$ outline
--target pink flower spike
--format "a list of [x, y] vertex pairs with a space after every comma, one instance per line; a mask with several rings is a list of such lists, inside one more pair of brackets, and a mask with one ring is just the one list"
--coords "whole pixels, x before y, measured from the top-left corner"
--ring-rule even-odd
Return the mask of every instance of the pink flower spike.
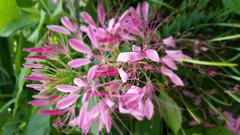
[[60, 115], [64, 113], [64, 111], [56, 110], [39, 110], [38, 112], [39, 114], [50, 115]]
[[184, 86], [184, 85], [181, 79], [174, 73], [169, 69], [163, 66], [161, 68], [161, 72], [165, 75], [169, 77], [172, 82], [177, 86]]
[[151, 102], [150, 98], [147, 98], [146, 102], [145, 100], [144, 111], [144, 115], [149, 119], [147, 120], [151, 120], [153, 116], [154, 112], [154, 109], [152, 101]]
[[77, 86], [82, 87], [88, 87], [88, 84], [81, 79], [79, 78], [74, 78], [74, 82]]
[[97, 70], [99, 66], [97, 65], [95, 65], [91, 67], [88, 72], [87, 77], [88, 81], [91, 81], [95, 76]]
[[48, 25], [47, 28], [52, 31], [64, 34], [65, 35], [70, 35], [70, 32], [68, 30], [61, 26], [53, 25]]
[[102, 26], [104, 26], [105, 16], [105, 11], [102, 3], [98, 5], [98, 17], [100, 22]]
[[121, 68], [119, 69], [118, 70], [119, 74], [121, 79], [123, 83], [127, 82], [128, 78], [128, 76], [126, 72]]
[[67, 108], [73, 104], [78, 100], [79, 96], [78, 94], [71, 94], [67, 96], [66, 96], [59, 100], [56, 104], [56, 108], [62, 110], [62, 109], [66, 109]]
[[75, 50], [79, 52], [87, 54], [91, 54], [92, 52], [90, 48], [90, 47], [87, 46], [84, 42], [77, 39], [70, 39], [69, 42], [70, 46]]
[[151, 60], [157, 62], [161, 61], [160, 60], [159, 56], [156, 50], [151, 49], [147, 49], [146, 52], [147, 57]]
[[149, 8], [149, 4], [147, 2], [143, 2], [142, 5], [142, 11], [143, 17], [146, 23], [148, 20], [148, 16]]
[[165, 38], [167, 39], [163, 39], [163, 43], [167, 46], [172, 47], [176, 47], [176, 43], [172, 36], [169, 37]]
[[73, 32], [76, 32], [77, 30], [76, 26], [65, 16], [61, 18], [61, 21], [64, 26], [68, 29]]
[[88, 64], [92, 62], [88, 59], [84, 58], [78, 58], [76, 59], [72, 59], [74, 60], [69, 61], [67, 65], [73, 68], [77, 68]]
[[83, 12], [79, 15], [81, 15], [82, 19], [88, 23], [90, 25], [96, 26], [95, 22], [94, 21], [90, 15], [86, 12]]
[[80, 87], [76, 86], [66, 85], [58, 85], [57, 84], [56, 89], [62, 92], [70, 92], [70, 93], [80, 90]]

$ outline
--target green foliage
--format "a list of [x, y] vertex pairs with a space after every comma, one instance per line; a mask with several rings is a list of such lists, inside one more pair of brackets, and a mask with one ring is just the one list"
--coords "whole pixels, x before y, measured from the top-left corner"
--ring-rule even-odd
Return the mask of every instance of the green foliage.
[[163, 117], [163, 118], [167, 124], [169, 128], [171, 128], [172, 131], [176, 134], [177, 134], [181, 127], [182, 121], [182, 116], [181, 111], [177, 104], [176, 104], [174, 100], [161, 90], [161, 94], [160, 97], [162, 104], [160, 106], [161, 113]]

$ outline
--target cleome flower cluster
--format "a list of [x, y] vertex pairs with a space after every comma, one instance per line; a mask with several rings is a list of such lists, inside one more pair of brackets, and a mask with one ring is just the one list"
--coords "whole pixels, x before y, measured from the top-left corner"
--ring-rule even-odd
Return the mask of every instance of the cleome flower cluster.
[[177, 86], [185, 85], [181, 79], [174, 71], [178, 70], [177, 63], [181, 62], [180, 58], [185, 58], [190, 59], [190, 57], [182, 53], [182, 51], [176, 49], [176, 43], [172, 36], [160, 41], [153, 40], [153, 36], [156, 35], [155, 28], [151, 27], [151, 20], [149, 20], [149, 5], [146, 1], [138, 4], [136, 8], [130, 7], [121, 15], [114, 16], [114, 18], [108, 19], [102, 3], [98, 5], [98, 17], [97, 22], [86, 12], [81, 13], [81, 22], [80, 26], [73, 22], [65, 16], [60, 19], [63, 26], [53, 25], [46, 26], [49, 30], [49, 36], [44, 45], [32, 48], [25, 48], [24, 51], [31, 53], [26, 59], [25, 67], [33, 68], [31, 74], [25, 77], [27, 80], [31, 80], [33, 84], [27, 84], [26, 87], [32, 88], [38, 91], [38, 92], [29, 103], [34, 106], [51, 106], [50, 109], [39, 110], [39, 114], [52, 115], [56, 117], [53, 123], [54, 127], [61, 129], [68, 127], [80, 127], [83, 134], [87, 134], [92, 124], [96, 123], [100, 132], [105, 128], [108, 134], [111, 130], [113, 120], [116, 114], [121, 114], [126, 116], [133, 117], [140, 121], [146, 118], [152, 120], [154, 113], [154, 97], [158, 89], [155, 83], [158, 82], [150, 77], [153, 76], [159, 76], [164, 79], [163, 83], [170, 82], [168, 83]]

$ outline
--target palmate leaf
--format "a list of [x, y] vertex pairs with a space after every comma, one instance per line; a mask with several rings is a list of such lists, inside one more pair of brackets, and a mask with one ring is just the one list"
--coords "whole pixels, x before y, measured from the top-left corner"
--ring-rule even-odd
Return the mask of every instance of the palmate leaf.
[[178, 133], [179, 129], [181, 128], [182, 118], [181, 110], [180, 109], [173, 99], [163, 92], [161, 92], [160, 98], [163, 103], [161, 104], [160, 109], [164, 120], [168, 126], [175, 134]]

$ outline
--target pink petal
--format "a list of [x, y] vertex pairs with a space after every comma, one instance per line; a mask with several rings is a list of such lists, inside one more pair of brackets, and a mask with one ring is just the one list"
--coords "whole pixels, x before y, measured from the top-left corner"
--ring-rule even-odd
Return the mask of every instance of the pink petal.
[[70, 39], [69, 42], [70, 46], [77, 51], [83, 53], [87, 54], [91, 54], [92, 52], [90, 48], [91, 47], [89, 47], [83, 42], [77, 39]]
[[70, 32], [68, 30], [61, 26], [53, 25], [48, 25], [47, 27], [48, 29], [53, 31], [56, 32], [61, 33], [66, 35], [70, 35]]
[[143, 17], [145, 21], [146, 23], [148, 19], [149, 6], [150, 5], [146, 2], [143, 2], [142, 5], [142, 11]]
[[87, 30], [87, 34], [89, 38], [91, 41], [93, 48], [98, 48], [98, 43], [96, 38], [96, 34], [94, 32], [93, 27], [89, 26]]
[[181, 58], [192, 59], [190, 57], [182, 53], [182, 51], [178, 50], [166, 50], [165, 52], [167, 53], [167, 57], [173, 58], [174, 59]]
[[97, 65], [95, 65], [91, 67], [88, 72], [87, 77], [88, 81], [91, 81], [95, 76], [97, 70], [99, 66]]
[[42, 68], [42, 65], [40, 64], [26, 63], [22, 65], [25, 67], [38, 68]]
[[109, 20], [108, 25], [107, 31], [108, 29], [108, 31], [112, 31], [113, 28], [115, 23], [115, 18], [113, 18]]
[[111, 127], [112, 124], [110, 115], [108, 110], [104, 111], [101, 113], [101, 119], [102, 121], [105, 125], [108, 133], [110, 133]]
[[184, 86], [184, 85], [181, 79], [174, 73], [169, 69], [163, 66], [161, 67], [161, 71], [164, 75], [168, 76], [173, 83], [178, 86]]
[[57, 84], [56, 89], [62, 92], [74, 92], [80, 90], [80, 87], [76, 86], [66, 85], [58, 85]]
[[74, 78], [74, 82], [77, 86], [82, 87], [88, 87], [88, 84], [81, 79], [79, 78]]
[[26, 87], [35, 89], [36, 90], [40, 90], [38, 91], [44, 90], [44, 86], [40, 84], [26, 84]]
[[123, 83], [127, 82], [128, 78], [128, 76], [126, 72], [121, 68], [119, 69], [118, 70], [119, 74]]
[[49, 46], [42, 46], [44, 47], [40, 47], [28, 48], [24, 48], [23, 51], [29, 52], [42, 53], [49, 52], [53, 51], [53, 48]]
[[132, 62], [141, 60], [145, 57], [144, 56], [142, 53], [138, 52], [125, 52], [121, 53], [118, 55], [117, 62]]
[[74, 127], [78, 125], [79, 117], [77, 117], [69, 121], [68, 126]]
[[144, 112], [145, 116], [149, 119], [147, 120], [151, 120], [152, 116], [153, 116], [154, 110], [153, 104], [150, 99], [151, 98], [147, 98], [147, 100], [145, 102], [144, 108]]
[[164, 44], [170, 47], [175, 47], [176, 43], [172, 36], [171, 36], [169, 37], [168, 37], [165, 39], [163, 41]]
[[121, 33], [120, 35], [122, 40], [125, 41], [136, 41], [136, 38], [133, 36], [127, 33], [128, 34], [124, 33]]
[[99, 4], [98, 7], [98, 17], [101, 24], [104, 25], [105, 17], [105, 11], [103, 5], [104, 4]]
[[76, 26], [65, 16], [61, 18], [61, 21], [64, 26], [68, 29], [73, 32], [76, 32], [77, 30]]
[[64, 111], [56, 110], [39, 110], [38, 112], [39, 114], [50, 115], [60, 115], [64, 113]]
[[115, 76], [119, 74], [118, 70], [113, 69], [109, 69], [109, 70], [102, 72], [98, 72], [100, 73], [96, 74], [96, 77], [104, 77]]
[[160, 61], [160, 59], [158, 54], [156, 50], [151, 49], [147, 49], [146, 52], [147, 57], [153, 61], [158, 62]]
[[177, 70], [177, 66], [172, 58], [164, 57], [163, 56], [162, 60], [164, 64], [165, 64], [170, 68], [174, 70]]
[[36, 61], [41, 60], [47, 58], [46, 56], [40, 55], [38, 56], [30, 56], [23, 58], [26, 60], [38, 60]]
[[46, 82], [50, 80], [48, 79], [38, 75], [28, 75], [30, 76], [25, 76], [25, 79], [35, 81]]
[[34, 106], [48, 106], [50, 104], [49, 100], [32, 100], [34, 101], [29, 101], [28, 103]]
[[92, 62], [88, 59], [82, 58], [76, 58], [78, 59], [74, 59], [70, 61], [69, 61], [67, 65], [73, 68], [77, 68], [88, 64]]
[[56, 108], [59, 109], [65, 109], [72, 105], [73, 104], [78, 100], [79, 96], [78, 94], [73, 94], [66, 96], [59, 100], [56, 104]]
[[129, 33], [137, 35], [143, 35], [142, 31], [140, 31], [138, 27], [134, 26], [132, 25], [134, 24], [126, 23], [121, 23], [121, 27], [129, 32]]
[[94, 21], [90, 15], [86, 12], [83, 12], [79, 15], [81, 15], [82, 19], [88, 23], [90, 25], [96, 26], [95, 22]]
[[132, 51], [135, 52], [141, 51], [141, 48], [139, 46], [133, 45], [132, 47]]
[[87, 102], [83, 103], [83, 104], [80, 111], [79, 118], [79, 122], [78, 122], [81, 128], [83, 128], [84, 123], [86, 123], [87, 115], [88, 102]]

